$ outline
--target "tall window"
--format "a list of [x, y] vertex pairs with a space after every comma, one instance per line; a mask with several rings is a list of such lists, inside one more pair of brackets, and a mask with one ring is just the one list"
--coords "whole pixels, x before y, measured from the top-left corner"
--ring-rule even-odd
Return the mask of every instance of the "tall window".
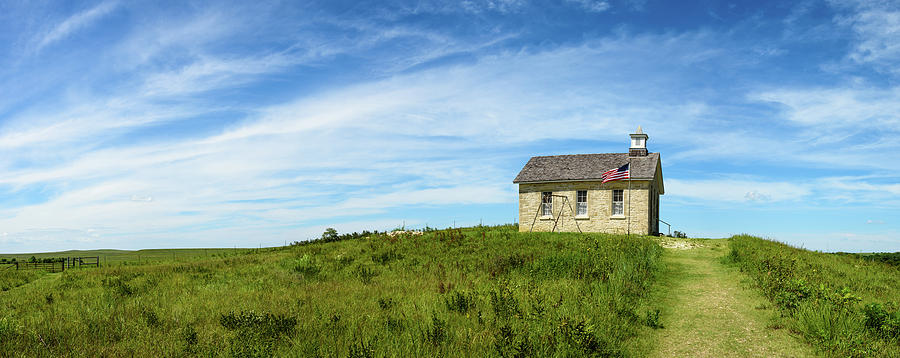
[[612, 207], [612, 215], [616, 216], [617, 215], [624, 215], [624, 197], [623, 190], [613, 190]]
[[576, 216], [587, 216], [587, 190], [581, 190], [576, 192]]
[[552, 193], [550, 192], [542, 192], [542, 215], [545, 216], [552, 216]]

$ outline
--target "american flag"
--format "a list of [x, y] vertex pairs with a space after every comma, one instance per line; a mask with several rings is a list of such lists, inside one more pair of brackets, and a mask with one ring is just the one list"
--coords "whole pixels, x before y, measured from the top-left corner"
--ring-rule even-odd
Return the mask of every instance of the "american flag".
[[612, 169], [605, 172], [601, 175], [602, 183], [624, 179], [630, 179], [629, 170], [629, 164], [626, 164], [620, 167]]

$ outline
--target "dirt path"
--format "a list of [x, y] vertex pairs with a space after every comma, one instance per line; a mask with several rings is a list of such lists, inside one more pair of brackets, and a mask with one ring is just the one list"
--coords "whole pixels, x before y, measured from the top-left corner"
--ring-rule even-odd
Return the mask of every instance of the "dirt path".
[[811, 348], [790, 335], [786, 329], [767, 328], [767, 323], [773, 313], [767, 301], [751, 288], [743, 275], [735, 269], [723, 265], [719, 259], [725, 252], [728, 243], [723, 240], [707, 240], [697, 245], [667, 246], [665, 261], [667, 268], [664, 291], [661, 319], [666, 328], [657, 330], [657, 350], [654, 355], [661, 357], [811, 357], [816, 355]]

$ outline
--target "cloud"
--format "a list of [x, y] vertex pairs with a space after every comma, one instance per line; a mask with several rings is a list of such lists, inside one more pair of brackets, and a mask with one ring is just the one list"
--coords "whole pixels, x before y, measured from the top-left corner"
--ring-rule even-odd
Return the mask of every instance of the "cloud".
[[772, 182], [722, 179], [698, 180], [666, 179], [666, 195], [700, 201], [713, 202], [777, 202], [797, 200], [807, 196], [812, 192], [808, 187], [788, 182]]
[[92, 8], [78, 13], [71, 16], [56, 26], [38, 40], [35, 49], [36, 53], [45, 47], [64, 39], [73, 33], [81, 29], [89, 26], [103, 17], [115, 10], [118, 4], [116, 1], [106, 1]]
[[868, 219], [867, 221], [866, 219], [866, 224], [873, 225], [881, 225], [885, 224], [885, 222], [881, 220], [876, 220]]
[[598, 13], [607, 11], [610, 7], [610, 5], [607, 1], [599, 0], [567, 0], [568, 2], [577, 4], [586, 11], [591, 12]]
[[856, 36], [856, 42], [852, 51], [848, 54], [848, 58], [858, 63], [874, 65], [876, 69], [889, 73], [900, 74], [896, 64], [900, 59], [900, 8], [894, 2], [864, 1], [836, 1], [831, 3], [839, 8], [848, 8], [852, 11], [851, 15], [837, 16], [836, 21], [839, 25], [848, 26]]
[[[279, 243], [318, 235], [325, 226], [381, 229], [398, 224], [427, 221], [423, 212], [453, 209], [461, 216], [510, 211], [513, 218], [516, 198], [512, 177], [530, 155], [623, 151], [627, 134], [640, 123], [651, 135], [651, 148], [664, 148], [668, 197], [679, 203], [758, 206], [794, 202], [876, 202], [890, 207], [897, 198], [891, 179], [898, 161], [890, 135], [896, 127], [898, 94], [894, 89], [838, 86], [806, 87], [749, 83], [733, 74], [753, 72], [792, 53], [778, 43], [747, 46], [736, 43], [727, 31], [638, 31], [625, 27], [610, 34], [594, 32], [563, 41], [536, 38], [533, 30], [497, 20], [530, 9], [521, 1], [478, 1], [453, 4], [419, 2], [359, 16], [335, 16], [324, 10], [312, 14], [304, 7], [279, 18], [279, 5], [193, 7], [176, 16], [139, 16], [108, 44], [97, 49], [96, 65], [69, 58], [58, 66], [78, 75], [64, 73], [36, 96], [14, 102], [0, 124], [0, 185], [24, 197], [29, 189], [40, 188], [42, 194], [0, 212], [0, 225], [18, 245], [98, 246], [135, 248], [144, 245], [230, 246], [253, 240]], [[777, 174], [725, 175], [744, 164], [775, 164], [803, 172], [807, 167], [883, 171], [884, 178], [854, 178], [859, 185], [846, 187], [839, 175], [796, 180]], [[57, 44], [114, 11], [115, 3], [68, 26], [46, 45]], [[465, 17], [463, 25], [421, 24], [422, 14]], [[609, 2], [580, 0], [571, 5], [609, 14]], [[723, 171], [692, 181], [691, 169]], [[858, 146], [845, 145], [877, 129], [884, 129]], [[877, 149], [881, 160], [865, 160]], [[11, 77], [25, 78], [41, 74], [37, 71]]]
[[136, 195], [132, 195], [130, 200], [136, 202], [152, 202], [154, 197], [150, 196]]
[[768, 201], [772, 199], [769, 195], [763, 194], [755, 190], [754, 191], [750, 191], [745, 194], [745, 199], [749, 201]]
[[811, 89], [785, 89], [751, 94], [749, 99], [778, 103], [787, 109], [787, 119], [803, 126], [817, 128], [824, 132], [846, 133], [855, 130], [900, 130], [900, 88], [880, 89], [824, 88], [813, 88]]

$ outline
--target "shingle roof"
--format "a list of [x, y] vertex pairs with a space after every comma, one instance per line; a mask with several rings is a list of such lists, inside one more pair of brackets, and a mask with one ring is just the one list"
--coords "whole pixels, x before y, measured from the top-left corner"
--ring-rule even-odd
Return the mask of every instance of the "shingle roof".
[[[600, 154], [590, 154], [543, 156], [532, 157], [516, 177], [512, 183], [575, 180], [587, 180], [600, 179], [603, 172], [623, 165], [628, 163], [629, 157], [627, 153], [604, 153]], [[631, 157], [631, 177], [635, 179], [652, 179], [658, 166], [659, 160], [659, 153], [650, 153], [645, 157]]]

